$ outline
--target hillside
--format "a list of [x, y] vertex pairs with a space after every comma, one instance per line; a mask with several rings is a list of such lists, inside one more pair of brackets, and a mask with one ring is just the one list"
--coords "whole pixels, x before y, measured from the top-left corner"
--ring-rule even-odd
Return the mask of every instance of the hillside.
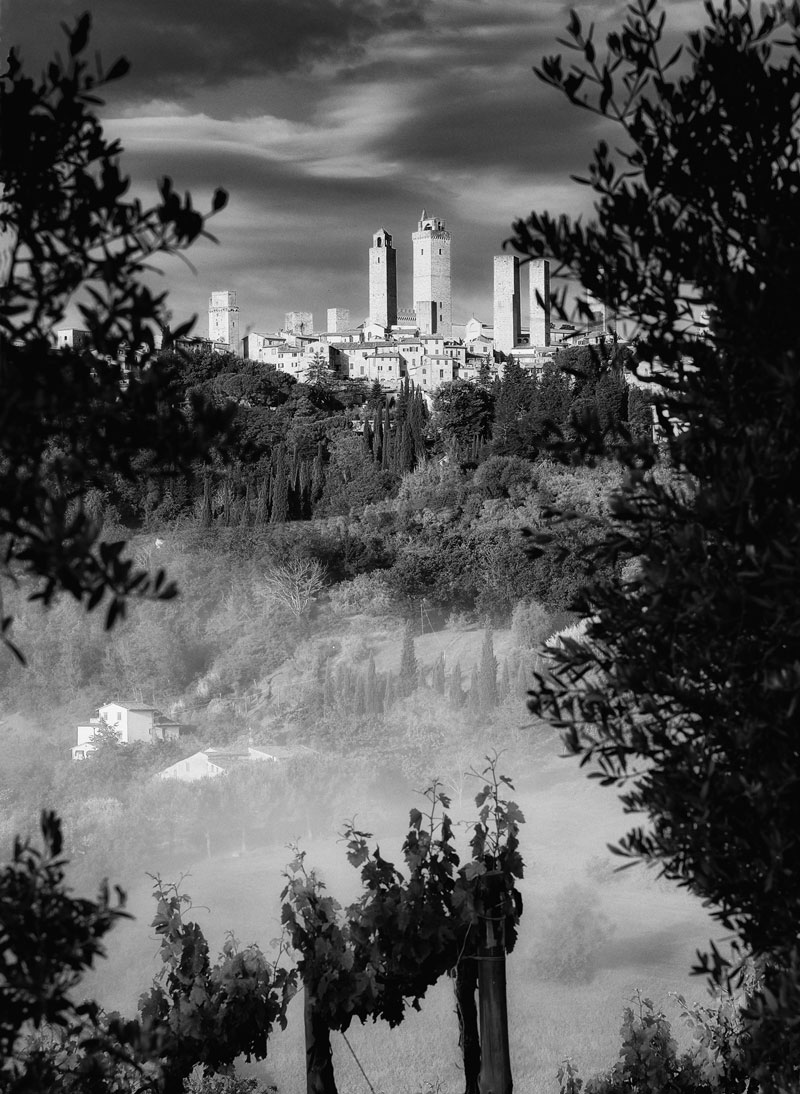
[[[563, 1058], [570, 1055], [585, 1074], [614, 1059], [622, 1010], [638, 987], [674, 1019], [678, 1009], [669, 993], [682, 992], [690, 999], [703, 999], [704, 985], [688, 976], [695, 949], [709, 938], [713, 927], [698, 902], [637, 868], [615, 875], [605, 844], [621, 834], [625, 822], [613, 794], [587, 782], [572, 760], [560, 758], [555, 740], [534, 744], [507, 769], [514, 777], [526, 819], [521, 842], [528, 869], [522, 886], [525, 902], [519, 945], [508, 961], [512, 1062], [516, 1086], [525, 1090], [556, 1091], [555, 1073]], [[458, 1048], [451, 986], [444, 981], [431, 991], [419, 1015], [413, 1014], [394, 1032], [382, 1025], [353, 1028], [347, 1036], [376, 1091], [403, 1094], [440, 1080], [443, 1091], [459, 1090]], [[216, 950], [230, 929], [244, 942], [257, 941], [266, 948], [279, 934], [280, 872], [291, 855], [284, 847], [196, 862], [182, 887], [192, 895], [198, 919]], [[156, 945], [148, 925], [153, 907], [145, 877], [131, 891], [131, 908], [137, 919], [116, 929], [108, 959], [84, 985], [107, 1005], [128, 1011], [157, 968]], [[287, 1094], [303, 1085], [302, 1013], [297, 1001], [289, 1008], [289, 1028], [271, 1041], [268, 1061], [242, 1070], [266, 1078]], [[342, 846], [331, 838], [302, 841], [310, 864], [320, 868], [332, 894], [347, 901], [355, 894], [356, 873], [345, 862]], [[384, 854], [397, 858], [404, 829], [404, 806], [397, 801], [376, 831]], [[362, 1090], [363, 1079], [340, 1035], [333, 1045], [342, 1089]], [[587, 930], [590, 938], [581, 971], [573, 981], [558, 962], [566, 947], [582, 948]], [[565, 893], [571, 909], [560, 933], [552, 917], [563, 921]], [[370, 828], [375, 816], [359, 811], [359, 823]]]

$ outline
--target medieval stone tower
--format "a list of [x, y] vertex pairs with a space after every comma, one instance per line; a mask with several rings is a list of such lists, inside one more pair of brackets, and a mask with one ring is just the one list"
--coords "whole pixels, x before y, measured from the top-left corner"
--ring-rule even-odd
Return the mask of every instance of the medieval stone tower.
[[209, 341], [228, 344], [233, 353], [239, 353], [239, 309], [236, 303], [236, 291], [215, 291], [211, 293], [209, 304]]
[[396, 252], [392, 244], [392, 236], [382, 227], [373, 236], [373, 244], [369, 251], [369, 317], [371, 321], [385, 327], [391, 327], [397, 323], [397, 287]]
[[413, 295], [417, 324], [421, 333], [437, 333], [450, 337], [452, 332], [451, 267], [451, 233], [447, 231], [444, 221], [434, 216], [429, 216], [423, 208], [417, 232], [413, 233]]
[[529, 265], [530, 275], [529, 287], [530, 305], [530, 346], [550, 346], [550, 268], [548, 259], [537, 259], [531, 261]]
[[493, 310], [494, 348], [503, 353], [511, 353], [515, 346], [519, 344], [521, 335], [520, 283], [519, 257], [509, 254], [494, 256], [494, 303]]

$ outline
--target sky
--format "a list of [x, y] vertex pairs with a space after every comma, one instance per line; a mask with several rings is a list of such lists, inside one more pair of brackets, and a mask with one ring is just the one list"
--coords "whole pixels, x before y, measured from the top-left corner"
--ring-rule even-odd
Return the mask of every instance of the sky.
[[[198, 313], [194, 333], [206, 335], [209, 293], [220, 288], [237, 291], [241, 333], [275, 331], [289, 310], [313, 311], [316, 329], [325, 329], [326, 308], [349, 308], [354, 325], [368, 313], [368, 252], [374, 230], [386, 227], [398, 251], [398, 300], [411, 307], [411, 237], [423, 210], [443, 218], [452, 234], [453, 317], [456, 324], [475, 316], [491, 324], [492, 256], [501, 252], [515, 220], [536, 211], [591, 213], [591, 191], [569, 179], [584, 172], [600, 130], [594, 116], [570, 106], [533, 74], [545, 55], [564, 51], [556, 42], [568, 19], [568, 6], [557, 0], [95, 0], [91, 41], [107, 67], [121, 54], [131, 62], [131, 73], [106, 89], [101, 111], [107, 136], [122, 140], [122, 166], [137, 193], [150, 204], [157, 200], [156, 180], [167, 174], [179, 191], [190, 190], [197, 208], [208, 209], [217, 185], [229, 191], [229, 205], [208, 224], [219, 243], [201, 241], [188, 253], [195, 270], [172, 258], [160, 264], [175, 323]], [[65, 40], [59, 23], [76, 19], [88, 0], [0, 0], [0, 39], [3, 55], [14, 44], [35, 74]], [[624, 4], [596, 2], [575, 4], [584, 19], [607, 31], [621, 25]], [[700, 0], [668, 0], [669, 24], [680, 32], [696, 21]], [[78, 325], [74, 312], [64, 323]]]

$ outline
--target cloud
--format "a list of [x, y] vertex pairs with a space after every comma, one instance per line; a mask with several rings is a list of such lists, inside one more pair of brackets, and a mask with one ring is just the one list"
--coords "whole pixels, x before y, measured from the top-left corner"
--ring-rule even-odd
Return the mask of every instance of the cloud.
[[[275, 329], [288, 309], [310, 308], [320, 323], [326, 306], [345, 306], [361, 321], [367, 309], [367, 253], [373, 231], [383, 223], [396, 239], [400, 302], [410, 304], [410, 237], [424, 205], [444, 218], [453, 232], [453, 291], [456, 316], [491, 318], [492, 257], [511, 233], [512, 221], [534, 209], [575, 214], [589, 212], [591, 192], [568, 181], [571, 173], [583, 174], [596, 141], [607, 134], [594, 116], [574, 108], [532, 73], [545, 55], [563, 51], [556, 41], [568, 19], [565, 0], [227, 0], [105, 0], [97, 5], [92, 43], [109, 63], [122, 52], [132, 60], [132, 73], [115, 87], [103, 116], [109, 137], [120, 137], [125, 150], [122, 165], [145, 200], [155, 200], [154, 179], [168, 173], [179, 189], [190, 188], [198, 208], [206, 208], [216, 185], [230, 190], [230, 206], [210, 225], [221, 245], [202, 243], [190, 253], [197, 275], [178, 263], [164, 264], [175, 314], [203, 313], [212, 288], [238, 289], [243, 328]], [[18, 39], [35, 66], [64, 44], [58, 20], [75, 18], [87, 0], [1, 0], [3, 43]], [[599, 38], [621, 24], [625, 6], [611, 0], [578, 3], [585, 24], [595, 19]], [[701, 0], [670, 0], [667, 25], [681, 32], [702, 18]]]
[[[377, 36], [421, 28], [429, 0], [224, 0], [136, 0], [103, 0], [93, 19], [92, 44], [101, 51], [108, 64], [122, 51], [133, 64], [132, 74], [125, 82], [126, 93], [146, 88], [149, 94], [171, 92], [191, 86], [218, 86], [238, 77], [295, 70], [341, 55], [357, 56], [369, 40]], [[86, 0], [5, 0], [0, 28], [4, 49], [18, 43], [34, 67], [40, 67], [56, 47], [64, 50], [65, 40], [58, 27], [62, 20], [72, 24], [86, 7]]]

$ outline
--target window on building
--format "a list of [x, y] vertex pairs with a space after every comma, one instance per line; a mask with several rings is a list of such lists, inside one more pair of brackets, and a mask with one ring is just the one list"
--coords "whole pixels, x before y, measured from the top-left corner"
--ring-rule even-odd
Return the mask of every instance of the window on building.
[[442, 250], [440, 247], [438, 251], [439, 255], [442, 255]]
[[440, 378], [443, 378], [444, 376], [444, 369], [440, 369]]

